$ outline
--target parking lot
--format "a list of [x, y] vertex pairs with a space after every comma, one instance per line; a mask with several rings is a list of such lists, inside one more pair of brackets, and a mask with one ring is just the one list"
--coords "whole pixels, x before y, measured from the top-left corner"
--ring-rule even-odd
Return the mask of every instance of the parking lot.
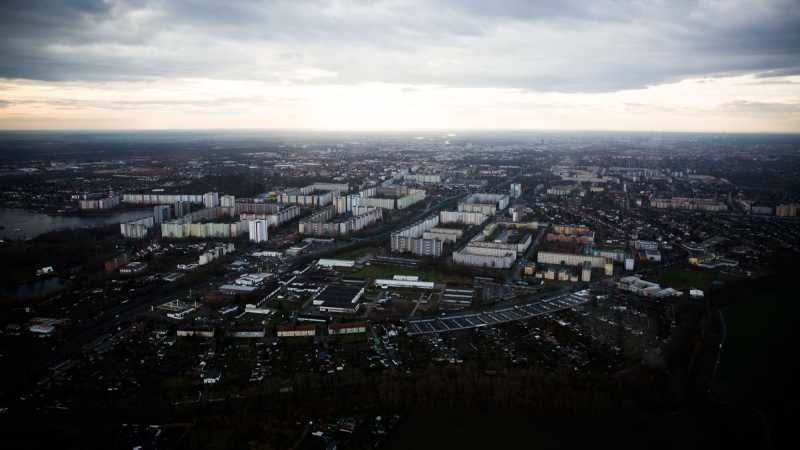
[[588, 302], [590, 297], [587, 291], [578, 291], [578, 292], [562, 295], [549, 299], [543, 300], [475, 313], [461, 314], [430, 319], [413, 320], [407, 323], [407, 334], [414, 335], [429, 333], [437, 333], [488, 326], [508, 322], [528, 319], [536, 316], [548, 314], [557, 311], [572, 308]]

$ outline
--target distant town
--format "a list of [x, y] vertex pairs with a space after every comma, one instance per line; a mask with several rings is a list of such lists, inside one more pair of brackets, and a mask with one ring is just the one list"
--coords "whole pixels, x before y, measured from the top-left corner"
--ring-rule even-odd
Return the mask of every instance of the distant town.
[[[129, 133], [123, 145], [106, 135], [48, 134], [0, 134], [0, 251], [4, 275], [0, 298], [0, 418], [18, 423], [23, 442], [38, 442], [31, 424], [40, 423], [68, 442], [106, 442], [110, 448], [411, 448], [421, 414], [435, 414], [444, 405], [460, 411], [546, 411], [550, 414], [637, 415], [640, 409], [666, 410], [710, 392], [721, 400], [739, 388], [742, 362], [729, 351], [743, 319], [762, 334], [775, 323], [758, 325], [758, 314], [735, 310], [737, 293], [790, 282], [800, 251], [800, 160], [797, 136], [751, 135], [564, 133], [277, 134], [261, 136], [180, 132]], [[748, 418], [742, 429], [745, 442], [760, 442], [760, 426]], [[97, 425], [81, 427], [75, 417], [93, 417]]]

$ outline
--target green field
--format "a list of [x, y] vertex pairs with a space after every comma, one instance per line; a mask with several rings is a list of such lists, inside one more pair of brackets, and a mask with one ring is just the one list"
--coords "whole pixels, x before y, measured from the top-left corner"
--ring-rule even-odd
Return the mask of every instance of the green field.
[[370, 246], [364, 247], [344, 250], [340, 252], [335, 252], [331, 254], [330, 258], [353, 259], [357, 259], [366, 255], [371, 254], [377, 253], [380, 249], [376, 247]]
[[714, 280], [720, 279], [719, 275], [713, 272], [702, 269], [690, 267], [670, 267], [658, 273], [656, 281], [665, 287], [669, 287], [680, 290], [692, 288], [703, 289], [708, 289]]
[[436, 283], [463, 284], [470, 284], [471, 280], [469, 277], [462, 275], [442, 273], [434, 268], [409, 268], [389, 266], [371, 265], [363, 268], [353, 273], [351, 276], [365, 278], [370, 280], [391, 278], [395, 275], [402, 275], [419, 276], [421, 281], [432, 281]]

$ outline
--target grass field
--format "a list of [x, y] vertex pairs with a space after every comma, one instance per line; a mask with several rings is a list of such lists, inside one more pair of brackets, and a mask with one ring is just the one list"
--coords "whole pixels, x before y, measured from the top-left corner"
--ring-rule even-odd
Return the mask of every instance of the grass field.
[[671, 287], [675, 289], [682, 290], [691, 288], [704, 289], [708, 289], [713, 281], [720, 278], [718, 274], [698, 268], [686, 267], [670, 267], [659, 273], [655, 281], [666, 287]]
[[341, 252], [334, 252], [331, 256], [332, 258], [351, 259], [356, 259], [369, 254], [378, 252], [380, 249], [376, 247], [368, 246], [354, 249], [344, 250]]

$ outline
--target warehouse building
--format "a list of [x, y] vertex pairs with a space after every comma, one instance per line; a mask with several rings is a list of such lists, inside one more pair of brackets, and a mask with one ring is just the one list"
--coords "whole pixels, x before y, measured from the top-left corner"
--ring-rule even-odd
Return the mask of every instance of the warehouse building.
[[392, 288], [408, 288], [429, 290], [434, 289], [435, 285], [433, 282], [420, 281], [418, 276], [410, 276], [394, 275], [392, 279], [375, 279], [375, 285], [383, 289]]
[[277, 336], [282, 338], [291, 337], [314, 337], [316, 334], [316, 325], [282, 325], [277, 327]]
[[449, 287], [443, 291], [441, 295], [440, 308], [453, 310], [454, 309], [463, 309], [471, 306], [475, 295], [475, 290], [470, 288], [449, 288]]
[[313, 299], [313, 305], [318, 307], [320, 312], [343, 314], [356, 314], [359, 310], [361, 306], [361, 300], [366, 290], [362, 287], [328, 285], [321, 290]]
[[365, 334], [367, 331], [367, 323], [336, 323], [328, 325], [328, 335], [333, 336], [337, 336], [359, 334]]
[[341, 268], [352, 268], [356, 265], [354, 260], [332, 259], [323, 259], [325, 258], [317, 260], [317, 266], [322, 267], [332, 268], [336, 267]]

